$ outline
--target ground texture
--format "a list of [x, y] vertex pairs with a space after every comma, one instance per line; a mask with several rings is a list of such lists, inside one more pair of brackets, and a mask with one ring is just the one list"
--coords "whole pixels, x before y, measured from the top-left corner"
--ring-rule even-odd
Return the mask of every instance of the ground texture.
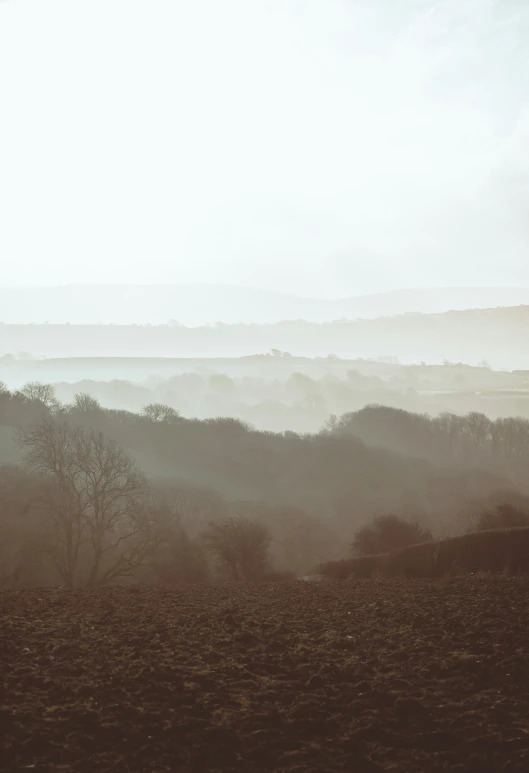
[[355, 771], [359, 773], [459, 770], [463, 773], [529, 772], [529, 578], [469, 578], [431, 581], [364, 580], [339, 583], [296, 583], [174, 589], [135, 587], [72, 592], [45, 590], [0, 591], [0, 770], [140, 772], [217, 771]]

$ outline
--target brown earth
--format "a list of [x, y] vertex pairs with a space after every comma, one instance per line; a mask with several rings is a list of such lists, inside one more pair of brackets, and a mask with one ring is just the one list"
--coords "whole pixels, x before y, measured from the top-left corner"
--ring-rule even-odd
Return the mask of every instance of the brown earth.
[[376, 580], [163, 589], [136, 587], [69, 592], [58, 589], [0, 591], [0, 769], [4, 771], [162, 772], [251, 771], [355, 771], [361, 773], [459, 770], [463, 773], [529, 772], [529, 578], [497, 576], [422, 580]]

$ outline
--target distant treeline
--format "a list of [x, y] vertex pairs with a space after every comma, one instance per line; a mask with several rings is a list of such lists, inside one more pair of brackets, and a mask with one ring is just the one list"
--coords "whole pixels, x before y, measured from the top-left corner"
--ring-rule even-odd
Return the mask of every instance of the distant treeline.
[[406, 314], [389, 318], [345, 320], [319, 324], [296, 320], [267, 325], [223, 324], [191, 328], [177, 325], [142, 326], [106, 325], [2, 325], [3, 352], [29, 351], [38, 355], [61, 357], [74, 356], [161, 356], [237, 357], [275, 348], [305, 356], [326, 356], [331, 353], [346, 357], [389, 355], [429, 361], [440, 361], [445, 357], [457, 361], [476, 362], [487, 356], [495, 365], [511, 368], [527, 367], [527, 331], [529, 327], [529, 306], [447, 312], [443, 314]]
[[[514, 414], [529, 417], [529, 379], [523, 375], [496, 371], [487, 366], [473, 367], [451, 363], [436, 366], [424, 364], [405, 366], [386, 361], [294, 358], [281, 351], [268, 355], [228, 360], [131, 359], [95, 358], [33, 362], [18, 360], [2, 368], [9, 385], [21, 384], [30, 379], [53, 381], [57, 395], [62, 402], [69, 403], [77, 392], [84, 392], [95, 398], [105, 407], [140, 412], [147, 403], [158, 402], [166, 404], [188, 417], [207, 418], [230, 416], [248, 422], [262, 430], [278, 431], [317, 432], [329, 414], [341, 414], [358, 410], [371, 403], [378, 403], [415, 412], [464, 414], [470, 412], [482, 412], [493, 418]], [[87, 372], [92, 377], [82, 379]]]
[[[381, 406], [369, 406], [358, 412], [330, 418], [317, 434], [262, 432], [232, 418], [186, 419], [163, 404], [147, 406], [143, 414], [105, 409], [89, 395], [78, 394], [68, 406], [61, 405], [48, 385], [30, 384], [19, 392], [2, 391], [0, 395], [0, 438], [14, 448], [13, 433], [18, 439], [17, 454], [13, 454], [13, 464], [2, 472], [0, 483], [2, 564], [6, 582], [58, 581], [51, 568], [50, 508], [63, 519], [71, 489], [62, 491], [57, 469], [38, 461], [35, 450], [60, 441], [65, 453], [75, 447], [78, 456], [70, 469], [85, 468], [93, 452], [96, 468], [107, 451], [119, 459], [131, 459], [147, 477], [134, 506], [148, 522], [164, 520], [163, 562], [165, 577], [205, 577], [204, 538], [211, 523], [226, 526], [228, 537], [246, 540], [248, 534], [237, 519], [245, 519], [266, 529], [267, 537], [252, 534], [269, 552], [270, 566], [279, 571], [309, 572], [320, 562], [343, 557], [356, 529], [387, 512], [422, 524], [438, 537], [465, 532], [476, 513], [499, 504], [523, 502], [528, 492], [529, 420], [510, 418], [493, 421], [482, 415], [455, 416], [446, 414], [435, 419]], [[42, 498], [43, 481], [55, 481], [44, 506]], [[208, 545], [219, 544], [220, 536], [209, 533]], [[22, 468], [14, 463], [21, 455], [27, 460]], [[230, 569], [234, 577], [242, 572], [241, 566]], [[192, 570], [182, 572], [185, 561], [191, 562]], [[138, 578], [139, 566], [128, 576]], [[151, 579], [155, 562], [151, 555]]]
[[377, 403], [414, 412], [426, 412], [433, 415], [444, 412], [458, 413], [482, 412], [494, 418], [513, 413], [529, 418], [529, 392], [506, 389], [516, 381], [510, 375], [481, 369], [459, 368], [399, 367], [390, 375], [383, 377], [370, 372], [363, 373], [361, 367], [348, 369], [343, 377], [329, 372], [317, 379], [297, 370], [282, 378], [252, 376], [232, 377], [220, 372], [208, 374], [185, 373], [165, 379], [153, 378], [141, 384], [118, 380], [106, 382], [84, 381], [75, 384], [55, 383], [57, 393], [63, 402], [70, 402], [77, 391], [87, 392], [109, 408], [124, 408], [139, 413], [147, 403], [160, 402], [169, 405], [186, 417], [207, 418], [229, 416], [249, 423], [262, 430], [279, 432], [289, 429], [299, 432], [317, 432], [330, 414], [341, 414], [359, 410], [368, 404]]

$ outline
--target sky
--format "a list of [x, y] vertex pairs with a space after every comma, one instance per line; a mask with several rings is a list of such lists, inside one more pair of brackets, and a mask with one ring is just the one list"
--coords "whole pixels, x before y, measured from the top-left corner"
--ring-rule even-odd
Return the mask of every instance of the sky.
[[246, 285], [302, 295], [333, 297], [423, 286], [529, 286], [529, 2], [523, 0], [146, 0], [0, 0], [0, 286], [84, 283], [216, 283]]

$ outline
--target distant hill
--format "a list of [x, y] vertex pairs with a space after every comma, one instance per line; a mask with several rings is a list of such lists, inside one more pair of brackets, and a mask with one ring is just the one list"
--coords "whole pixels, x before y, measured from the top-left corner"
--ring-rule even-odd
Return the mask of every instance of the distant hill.
[[406, 313], [439, 313], [445, 311], [529, 304], [529, 288], [468, 288], [414, 289], [331, 300], [299, 297], [253, 288], [201, 284], [197, 285], [76, 285], [41, 288], [0, 288], [0, 322], [21, 324], [30, 323], [115, 324], [165, 324], [172, 320], [188, 326], [197, 326], [220, 321], [231, 324], [240, 322], [260, 324], [299, 319], [320, 323], [343, 319], [365, 318], [370, 319]]
[[152, 357], [203, 358], [238, 357], [269, 352], [273, 348], [299, 356], [316, 357], [334, 354], [342, 358], [389, 356], [399, 358], [404, 362], [440, 362], [445, 359], [455, 362], [477, 363], [485, 358], [495, 368], [526, 369], [529, 363], [529, 305], [515, 307], [480, 310], [452, 311], [440, 314], [410, 314], [378, 319], [335, 322], [320, 324], [302, 321], [247, 325], [243, 324], [194, 327], [101, 325], [0, 325], [0, 379], [5, 378], [4, 369], [10, 367], [8, 353], [28, 352], [33, 355], [51, 357]]

